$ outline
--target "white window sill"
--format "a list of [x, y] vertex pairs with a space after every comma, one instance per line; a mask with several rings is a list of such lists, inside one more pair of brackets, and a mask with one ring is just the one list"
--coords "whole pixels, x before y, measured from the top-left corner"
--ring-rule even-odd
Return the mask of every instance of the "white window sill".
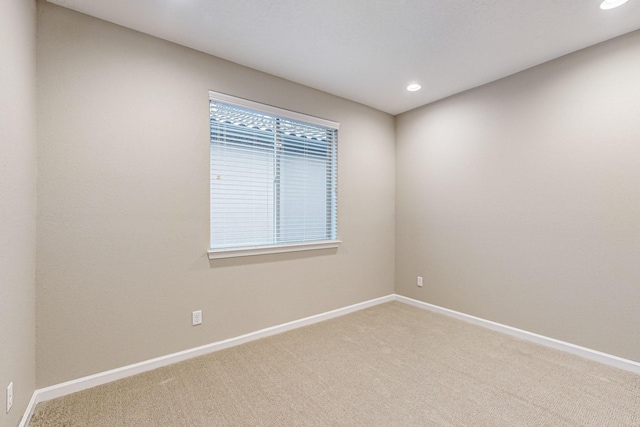
[[337, 248], [341, 242], [340, 240], [330, 240], [326, 241], [320, 241], [304, 243], [281, 244], [277, 245], [262, 246], [244, 247], [220, 249], [210, 249], [208, 252], [208, 257], [210, 260], [227, 258], [251, 256], [278, 253], [292, 252], [313, 250]]

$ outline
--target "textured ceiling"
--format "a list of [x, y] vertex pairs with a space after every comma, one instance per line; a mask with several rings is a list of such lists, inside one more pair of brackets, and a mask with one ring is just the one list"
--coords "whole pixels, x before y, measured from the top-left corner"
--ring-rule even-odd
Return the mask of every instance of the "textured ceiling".
[[[484, 84], [572, 52], [640, 28], [640, 0], [632, 0], [617, 9], [602, 11], [599, 7], [601, 0], [234, 0], [48, 0], [53, 3], [201, 51], [394, 114], [400, 113], [468, 89]], [[420, 82], [422, 91], [411, 93], [404, 89], [410, 82]]]

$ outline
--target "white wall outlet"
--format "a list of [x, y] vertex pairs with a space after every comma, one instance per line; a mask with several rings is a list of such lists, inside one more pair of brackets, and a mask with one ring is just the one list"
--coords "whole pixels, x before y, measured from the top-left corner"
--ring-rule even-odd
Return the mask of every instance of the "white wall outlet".
[[6, 412], [8, 413], [10, 410], [13, 404], [13, 382], [9, 382], [11, 383], [7, 386], [6, 403]]
[[192, 325], [198, 325], [202, 324], [202, 310], [192, 311]]
[[417, 285], [418, 287], [422, 287], [423, 285], [423, 277], [419, 276], [417, 278]]

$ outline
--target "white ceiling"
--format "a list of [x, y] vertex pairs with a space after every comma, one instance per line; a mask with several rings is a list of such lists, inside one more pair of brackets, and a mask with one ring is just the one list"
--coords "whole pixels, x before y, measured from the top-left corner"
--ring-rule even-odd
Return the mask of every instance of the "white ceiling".
[[[631, 0], [620, 8], [604, 11], [599, 8], [601, 0], [172, 0], [48, 0], [53, 3], [333, 94], [376, 108], [394, 115], [454, 94], [495, 80], [572, 52], [640, 28], [640, 0]], [[404, 89], [410, 82], [418, 82], [423, 86], [422, 91], [411, 93]]]

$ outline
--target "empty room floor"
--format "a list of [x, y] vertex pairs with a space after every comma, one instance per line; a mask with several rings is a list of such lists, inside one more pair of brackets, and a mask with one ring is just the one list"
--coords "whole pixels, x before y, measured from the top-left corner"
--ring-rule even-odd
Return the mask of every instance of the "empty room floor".
[[53, 426], [457, 426], [640, 426], [640, 375], [607, 366], [398, 302], [391, 302], [323, 322], [217, 352], [39, 404], [30, 422], [30, 427]]

